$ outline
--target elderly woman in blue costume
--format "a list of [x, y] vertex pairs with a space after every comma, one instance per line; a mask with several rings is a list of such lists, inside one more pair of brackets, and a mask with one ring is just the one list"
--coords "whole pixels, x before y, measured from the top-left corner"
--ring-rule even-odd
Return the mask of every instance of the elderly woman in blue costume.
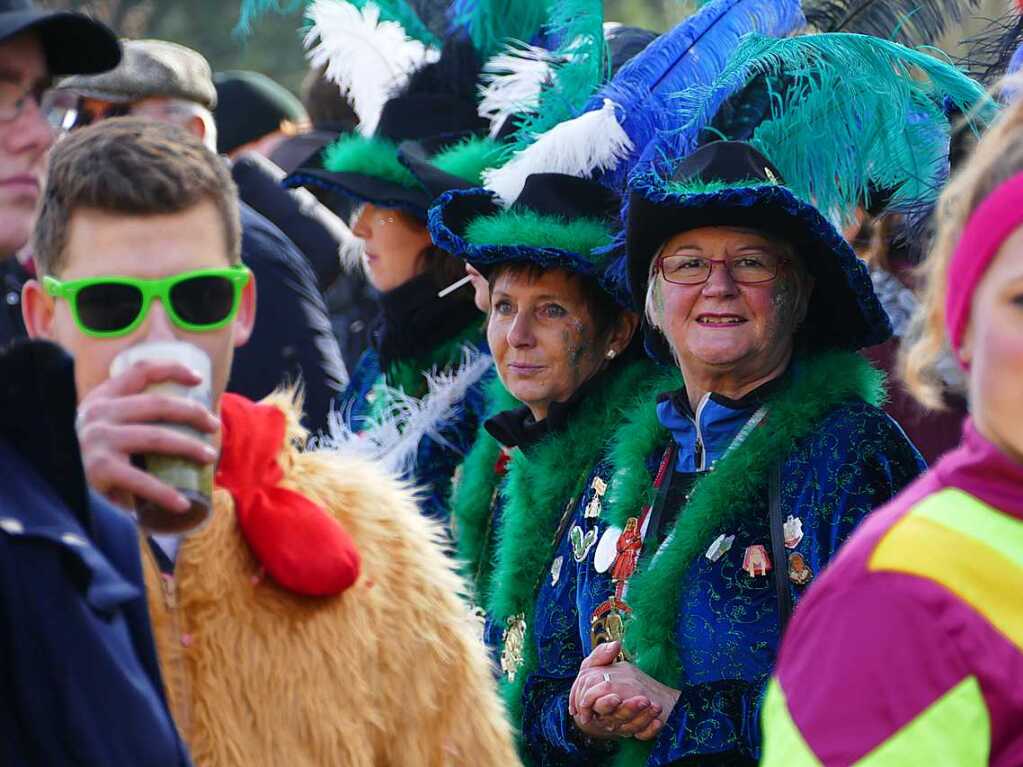
[[547, 763], [585, 763], [596, 754], [615, 752], [616, 763], [663, 765], [692, 756], [696, 763], [754, 764], [759, 746], [757, 712], [784, 622], [800, 595], [866, 513], [894, 495], [923, 469], [922, 461], [899, 427], [876, 407], [883, 397], [882, 380], [854, 350], [883, 340], [891, 330], [865, 270], [832, 226], [811, 206], [785, 188], [781, 173], [751, 145], [720, 141], [700, 149], [683, 161], [668, 184], [633, 190], [628, 211], [627, 238], [630, 279], [637, 304], [645, 306], [650, 324], [648, 342], [660, 359], [677, 363], [685, 384], [663, 385], [664, 396], [641, 403], [616, 435], [608, 459], [595, 472], [588, 487], [604, 489], [601, 513], [578, 518], [582, 536], [597, 541], [578, 564], [576, 604], [583, 660], [573, 683], [561, 678], [565, 657], [527, 681], [526, 712], [531, 749]]
[[[484, 408], [483, 389], [491, 367], [483, 332], [484, 316], [476, 306], [472, 289], [468, 284], [438, 296], [465, 275], [463, 261], [433, 244], [425, 222], [429, 204], [442, 192], [455, 187], [479, 185], [481, 172], [498, 159], [497, 143], [478, 136], [487, 124], [477, 113], [475, 91], [480, 64], [470, 42], [451, 39], [436, 60], [413, 73], [404, 87], [384, 104], [373, 134], [345, 136], [293, 173], [288, 183], [317, 186], [360, 202], [351, 227], [362, 246], [362, 265], [372, 286], [379, 291], [380, 319], [370, 347], [354, 370], [348, 389], [341, 395], [327, 445], [368, 453], [410, 477], [424, 491], [423, 510], [426, 515], [446, 523], [451, 478], [472, 445]], [[399, 143], [414, 140], [433, 172], [417, 178], [400, 159]]]
[[612, 224], [618, 208], [618, 197], [595, 182], [561, 173], [530, 174], [510, 207], [502, 209], [487, 189], [448, 192], [431, 211], [430, 227], [436, 242], [465, 258], [489, 279], [491, 309], [486, 332], [500, 380], [493, 385], [492, 399], [502, 410], [488, 420], [467, 460], [452, 505], [458, 551], [474, 581], [476, 601], [487, 615], [487, 639], [502, 667], [502, 689], [513, 723], [519, 723], [522, 682], [536, 663], [535, 643], [568, 625], [565, 611], [534, 608], [536, 604], [560, 603], [575, 591], [570, 563], [584, 557], [594, 543], [569, 523], [585, 493], [588, 475], [618, 424], [626, 404], [645, 389], [653, 371], [632, 342], [639, 320], [622, 288], [623, 259], [591, 254], [611, 242]]

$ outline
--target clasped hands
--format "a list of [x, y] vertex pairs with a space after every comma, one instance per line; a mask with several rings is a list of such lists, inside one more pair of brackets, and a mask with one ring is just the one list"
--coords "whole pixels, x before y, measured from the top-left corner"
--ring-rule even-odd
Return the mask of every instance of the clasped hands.
[[619, 641], [598, 645], [583, 662], [569, 697], [569, 712], [579, 730], [589, 737], [605, 740], [631, 738], [650, 741], [657, 736], [678, 700], [680, 692], [660, 683], [629, 662], [615, 662], [622, 646]]

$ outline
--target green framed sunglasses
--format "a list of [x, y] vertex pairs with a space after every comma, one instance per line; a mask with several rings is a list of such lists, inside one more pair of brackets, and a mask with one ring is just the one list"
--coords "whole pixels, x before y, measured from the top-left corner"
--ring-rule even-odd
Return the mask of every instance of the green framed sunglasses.
[[49, 275], [43, 278], [43, 289], [51, 296], [68, 300], [74, 320], [81, 331], [91, 337], [112, 338], [129, 334], [140, 326], [148, 314], [154, 298], [159, 298], [174, 325], [189, 332], [206, 332], [224, 327], [234, 319], [239, 307], [242, 290], [251, 278], [251, 271], [242, 264], [226, 268], [196, 270], [158, 279], [139, 279], [122, 276], [101, 276], [63, 282]]

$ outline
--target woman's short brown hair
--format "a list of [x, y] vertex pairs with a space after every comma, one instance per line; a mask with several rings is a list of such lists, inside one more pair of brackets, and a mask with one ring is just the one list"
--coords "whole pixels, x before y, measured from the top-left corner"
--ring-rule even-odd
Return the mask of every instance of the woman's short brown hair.
[[179, 127], [150, 120], [126, 117], [105, 120], [75, 132], [58, 143], [53, 149], [33, 242], [36, 265], [41, 274], [56, 274], [63, 266], [71, 217], [77, 208], [90, 208], [105, 212], [140, 216], [179, 213], [207, 200], [215, 204], [222, 218], [226, 249], [230, 263], [239, 263], [241, 234], [237, 189], [223, 160], [205, 146], [201, 140]]
[[1003, 113], [981, 139], [965, 166], [957, 172], [940, 197], [935, 215], [937, 226], [936, 239], [920, 269], [925, 282], [922, 302], [901, 353], [900, 370], [909, 391], [924, 405], [933, 409], [943, 409], [946, 386], [938, 372], [938, 365], [949, 353], [946, 330], [945, 305], [951, 260], [966, 223], [974, 211], [995, 188], [1023, 170], [1023, 102], [1018, 102]]
[[[624, 311], [607, 292], [597, 284], [595, 280], [567, 270], [561, 270], [579, 285], [583, 302], [594, 323], [594, 332], [597, 338], [604, 338], [612, 331]], [[533, 281], [552, 269], [546, 269], [536, 264], [525, 262], [511, 262], [495, 266], [487, 275], [491, 291], [499, 276], [507, 274], [516, 277], [522, 276], [528, 281]]]

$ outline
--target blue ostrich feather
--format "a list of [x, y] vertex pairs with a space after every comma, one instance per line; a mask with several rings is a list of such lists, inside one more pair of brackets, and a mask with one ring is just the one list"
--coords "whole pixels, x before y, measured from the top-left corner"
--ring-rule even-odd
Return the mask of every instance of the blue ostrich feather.
[[[711, 83], [722, 72], [741, 39], [752, 32], [781, 37], [802, 28], [805, 24], [799, 0], [713, 0], [702, 7], [699, 11], [653, 42], [642, 52], [622, 67], [614, 79], [589, 100], [584, 111], [599, 109], [606, 97], [620, 106], [621, 124], [636, 149], [633, 156], [636, 160], [659, 132], [677, 123], [677, 109], [672, 100], [673, 94], [692, 86]], [[601, 180], [620, 190], [633, 164], [627, 161], [621, 163]]]

